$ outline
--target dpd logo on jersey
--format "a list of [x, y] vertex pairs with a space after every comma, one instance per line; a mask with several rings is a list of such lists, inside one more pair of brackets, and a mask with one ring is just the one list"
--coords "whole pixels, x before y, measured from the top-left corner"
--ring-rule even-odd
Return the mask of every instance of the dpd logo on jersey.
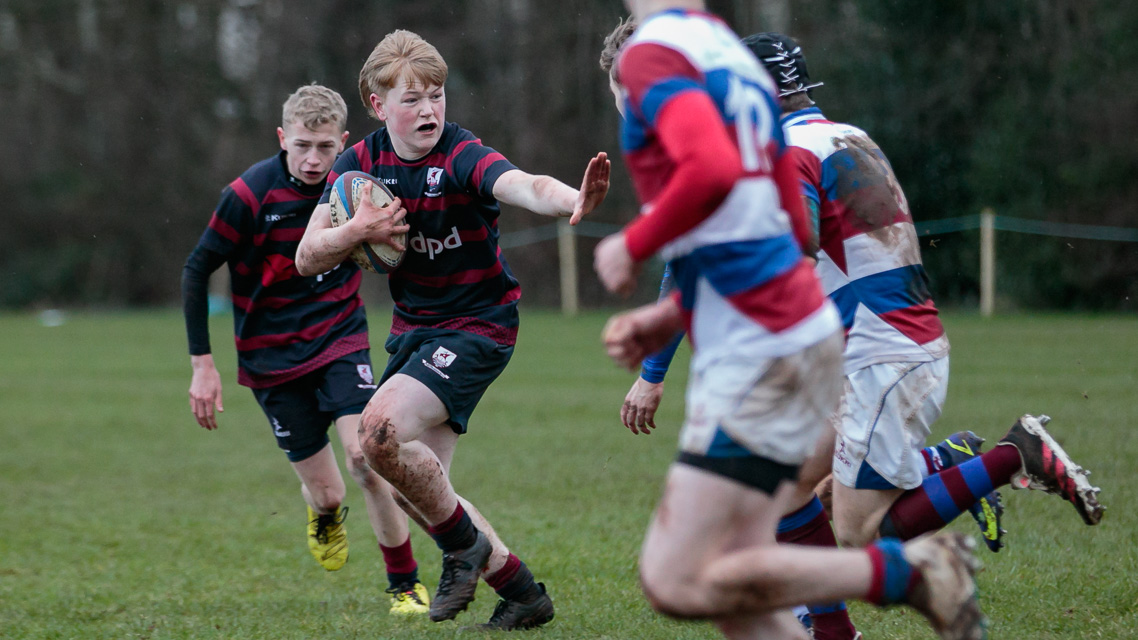
[[445, 379], [450, 379], [449, 375], [443, 373], [442, 369], [449, 367], [454, 361], [458, 355], [444, 347], [440, 346], [431, 356], [431, 362], [427, 362], [425, 359], [421, 362], [430, 369]]
[[457, 227], [452, 226], [451, 232], [445, 239], [440, 240], [433, 238], [426, 238], [421, 231], [414, 237], [410, 239], [409, 244], [410, 248], [419, 253], [426, 253], [431, 260], [445, 249], [453, 249], [459, 247], [463, 244]]
[[429, 167], [427, 171], [427, 188], [424, 194], [427, 197], [438, 197], [442, 195], [441, 181], [444, 169], [437, 167]]

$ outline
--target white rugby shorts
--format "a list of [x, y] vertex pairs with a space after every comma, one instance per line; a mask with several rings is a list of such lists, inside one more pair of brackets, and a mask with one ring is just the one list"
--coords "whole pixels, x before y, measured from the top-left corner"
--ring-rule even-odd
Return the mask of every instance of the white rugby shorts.
[[947, 393], [949, 361], [946, 356], [930, 362], [883, 363], [869, 366], [847, 375], [840, 408], [833, 421], [837, 434], [833, 463], [833, 477], [847, 487], [863, 489], [912, 489], [920, 485], [925, 475], [925, 463], [920, 451], [925, 445], [933, 424], [941, 414]]
[[819, 342], [789, 356], [770, 358], [728, 356], [692, 367], [687, 391], [685, 423], [680, 434], [680, 451], [719, 458], [726, 438], [753, 455], [786, 465], [800, 465], [814, 451], [818, 439], [827, 431], [830, 419], [838, 405], [842, 387], [842, 353], [844, 338], [840, 330]]

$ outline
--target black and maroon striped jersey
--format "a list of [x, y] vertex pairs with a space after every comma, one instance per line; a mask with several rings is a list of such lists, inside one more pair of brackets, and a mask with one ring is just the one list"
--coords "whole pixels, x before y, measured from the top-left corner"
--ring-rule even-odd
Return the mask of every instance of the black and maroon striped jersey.
[[274, 386], [302, 376], [346, 354], [369, 348], [364, 307], [358, 292], [362, 272], [349, 261], [330, 271], [310, 278], [299, 275], [294, 264], [297, 248], [324, 188], [324, 184], [308, 186], [290, 177], [283, 152], [254, 165], [226, 187], [198, 246], [224, 256], [229, 266], [240, 384], [255, 388]]
[[329, 186], [321, 202], [327, 202], [331, 184], [337, 176], [356, 169], [378, 177], [403, 203], [408, 213], [407, 251], [402, 265], [387, 277], [395, 306], [391, 333], [396, 336], [418, 328], [453, 329], [479, 334], [506, 346], [515, 344], [518, 324], [517, 310], [520, 288], [498, 246], [499, 205], [493, 194], [494, 183], [503, 173], [517, 168], [503, 156], [454, 123], [446, 123], [438, 145], [425, 157], [409, 163], [396, 155], [386, 128], [377, 130], [346, 151], [337, 160], [328, 179]]

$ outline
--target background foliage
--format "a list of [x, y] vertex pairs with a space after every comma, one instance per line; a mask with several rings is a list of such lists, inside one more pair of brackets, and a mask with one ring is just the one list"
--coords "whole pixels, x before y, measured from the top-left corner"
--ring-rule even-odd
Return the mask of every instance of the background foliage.
[[[589, 156], [601, 149], [617, 155], [617, 118], [596, 59], [604, 37], [624, 10], [616, 0], [493, 0], [309, 2], [294, 0], [9, 0], [0, 3], [0, 182], [5, 204], [0, 254], [0, 307], [167, 304], [177, 301], [180, 266], [204, 226], [221, 188], [246, 167], [275, 151], [280, 103], [298, 85], [315, 80], [341, 90], [349, 104], [352, 141], [374, 129], [354, 91], [359, 65], [380, 38], [395, 27], [413, 29], [437, 45], [450, 64], [447, 114], [530, 172], [549, 173], [575, 185]], [[869, 131], [892, 160], [918, 220], [956, 217], [991, 206], [1001, 215], [1090, 224], [1138, 227], [1138, 74], [1138, 5], [1091, 0], [932, 1], [919, 3], [890, 0], [734, 0], [709, 3], [741, 33], [777, 28], [796, 36], [805, 46], [813, 77], [827, 84], [814, 95], [831, 119], [853, 122]], [[1035, 307], [1133, 309], [1138, 292], [1138, 252], [1132, 244], [1004, 234], [999, 245], [1002, 304]], [[938, 301], [966, 303], [977, 297], [976, 232], [949, 234], [924, 250]], [[546, 241], [507, 252], [531, 302], [554, 304], [559, 296], [554, 244]], [[622, 224], [636, 211], [627, 178], [618, 162], [613, 194], [594, 220]], [[607, 302], [589, 269], [593, 239], [579, 243], [583, 301], [594, 306]], [[545, 223], [542, 218], [510, 210], [502, 224], [507, 232]]]

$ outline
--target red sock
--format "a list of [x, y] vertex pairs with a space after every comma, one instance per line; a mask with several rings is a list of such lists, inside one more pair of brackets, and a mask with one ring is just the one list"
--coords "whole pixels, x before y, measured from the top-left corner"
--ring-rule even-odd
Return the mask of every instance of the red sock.
[[496, 590], [501, 588], [516, 575], [522, 563], [518, 557], [510, 553], [506, 562], [501, 569], [491, 574], [484, 575], [487, 584]]
[[399, 546], [389, 547], [380, 544], [379, 547], [382, 553], [387, 572], [394, 574], [409, 574], [417, 572], [417, 563], [413, 555], [411, 541], [409, 536], [406, 541]]
[[469, 548], [476, 540], [478, 532], [471, 519], [459, 502], [450, 516], [442, 522], [429, 527], [427, 532], [435, 541], [438, 547], [445, 552], [454, 551]]
[[511, 553], [503, 567], [492, 574], [485, 576], [486, 581], [503, 600], [529, 602], [543, 593], [542, 588], [536, 583], [533, 575], [524, 562]]

